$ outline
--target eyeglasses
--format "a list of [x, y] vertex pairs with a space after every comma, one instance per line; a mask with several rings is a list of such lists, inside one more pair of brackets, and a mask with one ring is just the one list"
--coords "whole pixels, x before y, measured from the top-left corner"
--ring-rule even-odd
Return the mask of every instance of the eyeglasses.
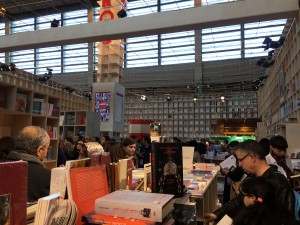
[[243, 157], [241, 159], [237, 159], [237, 162], [240, 163], [247, 158], [250, 154], [249, 152], [248, 154], [247, 154]]

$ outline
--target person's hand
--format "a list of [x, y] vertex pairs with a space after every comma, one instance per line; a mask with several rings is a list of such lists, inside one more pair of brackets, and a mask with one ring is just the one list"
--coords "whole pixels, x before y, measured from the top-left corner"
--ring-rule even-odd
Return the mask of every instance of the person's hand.
[[229, 168], [225, 167], [227, 168], [222, 168], [220, 172], [221, 172], [222, 175], [227, 175], [228, 171], [229, 173]]
[[217, 217], [214, 213], [208, 213], [204, 215], [204, 223], [209, 223], [209, 222], [214, 220], [218, 218]]

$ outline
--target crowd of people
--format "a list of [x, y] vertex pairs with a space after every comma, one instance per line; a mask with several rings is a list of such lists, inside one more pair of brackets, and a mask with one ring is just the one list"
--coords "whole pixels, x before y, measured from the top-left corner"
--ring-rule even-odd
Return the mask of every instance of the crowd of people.
[[[288, 144], [285, 138], [277, 134], [269, 139], [265, 138], [258, 142], [253, 140], [248, 140], [241, 142], [234, 141], [229, 143], [225, 142], [218, 146], [218, 143], [208, 143], [205, 138], [198, 142], [194, 140], [182, 144], [195, 147], [194, 162], [201, 162], [207, 151], [226, 152], [228, 156], [233, 155], [237, 162], [236, 167], [232, 168], [221, 168], [221, 172], [225, 177], [223, 201], [223, 206], [213, 212], [209, 213], [204, 216], [204, 222], [218, 221], [226, 214], [233, 219], [233, 225], [290, 225], [299, 224], [295, 216], [295, 196], [292, 183], [290, 178], [294, 174], [291, 165], [290, 159], [287, 155]], [[28, 162], [28, 202], [33, 202], [49, 194], [50, 185], [51, 171], [43, 163], [47, 155], [50, 144], [50, 139], [48, 134], [43, 128], [36, 126], [27, 126], [22, 129], [16, 139], [9, 137], [2, 137], [0, 140], [0, 161], [10, 161], [23, 160]], [[128, 137], [123, 139], [119, 142], [108, 136], [103, 136], [100, 140], [90, 134], [82, 138], [78, 133], [74, 137], [64, 139], [60, 138], [57, 159], [57, 166], [64, 166], [66, 161], [90, 157], [93, 152], [109, 152], [111, 157], [111, 162], [117, 162], [121, 159], [131, 159], [136, 168], [141, 167], [150, 162], [151, 145], [151, 141], [150, 137], [144, 136], [141, 141], [134, 137]], [[173, 139], [173, 142], [180, 142], [180, 139]], [[234, 193], [232, 194], [233, 187], [235, 187]]]

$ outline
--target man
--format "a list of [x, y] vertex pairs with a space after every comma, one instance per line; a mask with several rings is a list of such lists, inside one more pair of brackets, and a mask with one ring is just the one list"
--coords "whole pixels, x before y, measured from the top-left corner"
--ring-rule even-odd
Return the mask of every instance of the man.
[[16, 140], [16, 150], [11, 151], [8, 155], [6, 159], [15, 161], [19, 160], [23, 160], [28, 162], [28, 187], [27, 202], [35, 202], [40, 198], [49, 195], [51, 174], [51, 170], [45, 167], [42, 161], [46, 158], [50, 141], [49, 135], [47, 133], [43, 128], [36, 126], [27, 126], [22, 129], [19, 134]]
[[268, 164], [272, 165], [276, 165], [278, 167], [278, 171], [280, 172], [288, 178], [293, 175], [291, 159], [287, 156], [286, 152], [288, 147], [288, 144], [286, 140], [283, 136], [277, 135], [272, 137], [271, 136], [270, 143], [270, 147], [269, 145], [270, 150], [269, 154], [266, 156], [266, 160]]
[[[274, 203], [279, 206], [279, 205], [293, 212], [294, 212], [295, 202], [295, 197], [292, 189], [287, 179], [278, 171], [276, 166], [271, 166], [266, 162], [265, 157], [265, 152], [261, 145], [257, 142], [253, 140], [246, 140], [238, 145], [236, 149], [236, 155], [237, 161], [247, 174], [251, 174], [255, 176], [260, 176], [265, 178], [273, 187], [275, 191], [275, 196]], [[205, 222], [216, 220], [220, 220], [225, 214], [233, 218], [239, 210], [243, 209], [244, 207], [243, 199], [242, 195], [238, 195], [237, 197], [212, 213], [206, 214], [204, 217]]]

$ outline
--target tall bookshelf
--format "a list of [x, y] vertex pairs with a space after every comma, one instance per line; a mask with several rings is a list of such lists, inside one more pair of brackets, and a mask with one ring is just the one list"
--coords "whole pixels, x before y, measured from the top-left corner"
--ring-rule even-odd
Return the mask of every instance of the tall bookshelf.
[[[162, 137], [178, 137], [182, 139], [187, 139], [206, 137], [219, 134], [225, 135], [227, 131], [222, 126], [225, 120], [241, 121], [242, 124], [250, 120], [257, 120], [257, 97], [255, 92], [240, 92], [242, 93], [227, 94], [225, 102], [220, 102], [220, 95], [207, 95], [199, 96], [195, 101], [193, 96], [172, 96], [172, 101], [167, 101], [165, 96], [159, 97], [152, 96], [147, 96], [147, 101], [143, 101], [136, 96], [131, 97], [127, 96], [125, 104], [125, 122], [124, 133], [127, 134], [129, 127], [129, 120], [151, 120], [152, 122], [160, 124], [161, 134]], [[243, 131], [237, 131], [237, 133], [243, 134]]]
[[85, 110], [76, 110], [74, 111], [62, 111], [60, 115], [60, 132], [63, 136], [65, 138], [70, 137], [68, 138], [72, 138], [75, 134], [79, 134], [84, 137], [88, 134], [99, 137], [100, 129], [100, 113], [96, 112], [92, 112]]
[[262, 119], [263, 125], [267, 132], [266, 131], [267, 138], [277, 134], [285, 136], [289, 144], [288, 153], [296, 153], [300, 151], [299, 144], [299, 136], [300, 128], [299, 124], [300, 118], [300, 90], [299, 86], [300, 78], [300, 28], [299, 19], [296, 19], [292, 24], [284, 43], [281, 48], [276, 50], [276, 59], [273, 67], [267, 73], [268, 77], [263, 86], [258, 92], [258, 114]]
[[[76, 102], [82, 103], [81, 107], [90, 106], [89, 101], [79, 96], [70, 96], [61, 89], [42, 83], [37, 82], [37, 80], [32, 78], [34, 75], [19, 70], [17, 71], [0, 71], [0, 137], [9, 136], [16, 138], [20, 130], [26, 126], [31, 125], [40, 126], [46, 130], [50, 137], [50, 147], [48, 151], [48, 158], [44, 162], [47, 167], [50, 168], [56, 167], [57, 157], [57, 153], [59, 142], [59, 111], [63, 108], [76, 108], [78, 103]], [[42, 106], [37, 109], [37, 102], [40, 102]]]

